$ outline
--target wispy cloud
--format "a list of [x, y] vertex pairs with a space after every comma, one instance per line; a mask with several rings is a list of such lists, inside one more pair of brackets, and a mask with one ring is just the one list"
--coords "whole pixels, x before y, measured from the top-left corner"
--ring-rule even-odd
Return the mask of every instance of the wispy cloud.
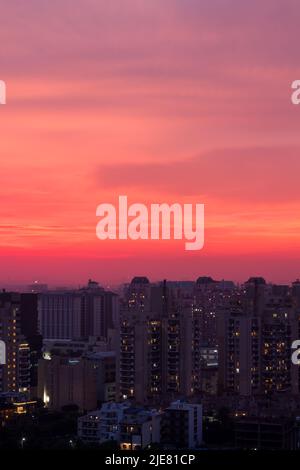
[[116, 188], [121, 191], [130, 188], [137, 188], [152, 192], [158, 192], [162, 194], [171, 194], [181, 197], [188, 195], [197, 196], [210, 199], [237, 200], [247, 205], [257, 203], [272, 203], [300, 202], [300, 193], [298, 183], [298, 177], [300, 170], [300, 147], [254, 147], [250, 148], [236, 148], [212, 151], [193, 158], [189, 158], [182, 160], [157, 163], [132, 163], [112, 165], [103, 164], [97, 171], [97, 183], [104, 187], [111, 188]]

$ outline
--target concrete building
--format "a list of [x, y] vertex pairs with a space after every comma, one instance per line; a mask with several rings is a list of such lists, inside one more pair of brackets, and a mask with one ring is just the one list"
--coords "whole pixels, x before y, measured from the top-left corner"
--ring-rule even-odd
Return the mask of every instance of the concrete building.
[[138, 450], [147, 448], [153, 444], [160, 443], [160, 431], [161, 413], [155, 410], [146, 410], [142, 408], [131, 407], [125, 410], [123, 417], [120, 423], [120, 450]]
[[[127, 287], [120, 313], [120, 333], [117, 364], [118, 368], [119, 397], [131, 397], [141, 404], [156, 404], [162, 401], [166, 403], [177, 398], [194, 396], [203, 393], [215, 394], [215, 374], [218, 367], [217, 328], [217, 312], [221, 305], [225, 305], [237, 289], [233, 283], [222, 281], [218, 282], [208, 277], [201, 277], [194, 283], [166, 282], [151, 284], [146, 277], [135, 277]], [[215, 369], [214, 373], [207, 372], [208, 361]]]
[[39, 361], [38, 372], [38, 397], [42, 399], [47, 407], [54, 410], [58, 410], [67, 405], [77, 405], [80, 410], [92, 410], [97, 408], [97, 377], [96, 370], [92, 361], [82, 358], [71, 358], [60, 356], [53, 356], [50, 360], [42, 359]]
[[89, 337], [85, 339], [47, 339], [43, 340], [43, 357], [48, 359], [56, 355], [74, 357], [80, 357], [87, 354], [99, 352], [107, 351], [110, 346], [106, 339], [106, 338], [93, 337]]
[[78, 291], [50, 291], [39, 295], [38, 305], [39, 315], [39, 324], [40, 332], [44, 339], [66, 339], [81, 338], [81, 297]]
[[107, 351], [103, 352], [99, 352], [87, 354], [83, 357], [92, 363], [95, 370], [96, 376], [97, 400], [98, 403], [110, 402], [114, 402], [116, 399], [116, 353], [113, 351]]
[[167, 447], [192, 449], [202, 444], [202, 404], [190, 404], [179, 400], [172, 403], [164, 412], [161, 424], [161, 443]]
[[56, 355], [48, 351], [44, 355], [44, 359], [39, 360], [38, 391], [38, 395], [46, 404], [49, 408], [58, 409], [66, 405], [77, 404], [81, 410], [86, 410], [94, 409], [100, 404], [104, 402], [113, 401], [116, 399], [116, 355], [114, 351], [92, 352], [88, 352], [82, 353], [76, 349], [76, 353], [70, 355], [62, 353], [69, 350], [62, 349], [59, 355], [56, 349]]
[[35, 397], [37, 396], [38, 366], [38, 362], [42, 355], [42, 337], [39, 333], [38, 320], [38, 308], [37, 304], [38, 296], [33, 293], [20, 293], [20, 326], [21, 332], [29, 346], [30, 352], [30, 382], [31, 396]]
[[30, 353], [29, 344], [21, 333], [20, 314], [20, 294], [2, 292], [0, 295], [0, 339], [5, 345], [5, 363], [0, 365], [0, 392], [17, 392], [30, 393]]
[[194, 327], [197, 331], [199, 344], [201, 348], [217, 348], [217, 311], [219, 304], [222, 304], [224, 298], [231, 295], [231, 294], [236, 288], [232, 281], [217, 281], [208, 276], [201, 276], [195, 281], [193, 292]]
[[92, 411], [86, 415], [78, 418], [78, 437], [84, 442], [100, 444], [107, 441], [113, 441], [120, 442], [120, 423], [124, 415], [125, 410], [129, 409], [130, 404], [126, 402], [118, 403], [112, 402], [114, 403], [104, 403], [99, 410]]
[[89, 280], [88, 285], [85, 287], [77, 290], [51, 291], [39, 294], [39, 299], [38, 303], [40, 331], [44, 339], [70, 339], [87, 338], [90, 336], [95, 336], [107, 338], [109, 329], [113, 329], [118, 317], [118, 299], [116, 294], [106, 291], [102, 288], [96, 282]]
[[291, 346], [293, 339], [298, 338], [299, 326], [299, 311], [296, 307], [291, 290], [286, 286], [268, 286], [262, 278], [250, 278], [248, 282], [237, 292], [223, 303], [218, 315], [219, 371], [219, 392], [232, 393], [249, 396], [257, 394], [285, 393], [299, 393], [299, 368], [291, 366]]
[[[137, 287], [137, 279], [135, 278], [120, 312], [119, 345], [117, 363], [118, 367], [117, 382], [119, 386], [119, 396], [125, 398], [134, 398], [139, 404], [160, 403], [162, 399], [169, 400], [179, 395], [189, 395], [193, 393], [193, 381], [196, 377], [193, 373], [193, 342], [192, 333], [193, 317], [191, 303], [179, 297], [177, 293], [167, 288], [165, 283], [158, 285], [150, 285], [142, 278], [142, 285]], [[139, 299], [137, 303], [131, 299]]]

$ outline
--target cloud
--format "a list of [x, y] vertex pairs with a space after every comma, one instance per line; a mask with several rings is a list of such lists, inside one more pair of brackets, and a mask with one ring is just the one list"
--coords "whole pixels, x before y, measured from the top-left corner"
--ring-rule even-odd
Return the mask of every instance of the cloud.
[[252, 203], [257, 202], [287, 202], [300, 201], [299, 185], [298, 181], [300, 169], [300, 148], [295, 147], [257, 148], [230, 149], [208, 152], [193, 158], [171, 162], [135, 164], [101, 165], [97, 171], [97, 183], [106, 188], [115, 188], [122, 192], [136, 187], [148, 191], [155, 191], [165, 194], [169, 193], [179, 196], [186, 196], [201, 195], [205, 197], [240, 200]]
[[173, 75], [194, 78], [208, 77], [222, 70], [222, 81], [232, 75], [231, 70], [236, 67], [250, 69], [255, 65], [265, 69], [276, 66], [278, 70], [285, 66], [296, 67], [294, 58], [298, 56], [298, 23], [299, 3], [295, 0], [264, 0], [254, 0], [250, 2], [215, 0], [198, 1], [172, 0], [115, 0], [111, 3], [104, 0], [51, 0], [28, 0], [24, 2], [12, 0], [1, 6], [1, 17], [5, 18], [0, 33], [0, 40], [7, 45], [0, 54], [2, 69], [19, 74], [61, 75], [86, 76], [95, 73], [111, 73], [137, 77], [169, 77]]

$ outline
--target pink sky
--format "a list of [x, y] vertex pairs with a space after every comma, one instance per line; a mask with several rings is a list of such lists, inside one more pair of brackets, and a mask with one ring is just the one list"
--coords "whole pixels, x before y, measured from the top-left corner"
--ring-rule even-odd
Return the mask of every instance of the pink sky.
[[[7, 105], [0, 107], [1, 204], [0, 209], [0, 282], [29, 282], [34, 279], [55, 283], [80, 283], [90, 276], [104, 282], [126, 281], [136, 274], [147, 274], [151, 279], [166, 278], [192, 279], [204, 274], [240, 280], [258, 273], [273, 281], [286, 282], [300, 276], [300, 183], [300, 107], [291, 105], [291, 82], [300, 78], [299, 52], [298, 48], [300, 5], [297, 0], [272, 0], [245, 2], [238, 0], [115, 0], [111, 2], [99, 0], [29, 0], [25, 2], [11, 0], [1, 5], [0, 56], [0, 78], [7, 82]], [[97, 205], [103, 202], [116, 202], [119, 194], [127, 194], [130, 202], [200, 202], [206, 205], [205, 248], [199, 252], [184, 252], [183, 243], [163, 242], [100, 242], [95, 235]]]

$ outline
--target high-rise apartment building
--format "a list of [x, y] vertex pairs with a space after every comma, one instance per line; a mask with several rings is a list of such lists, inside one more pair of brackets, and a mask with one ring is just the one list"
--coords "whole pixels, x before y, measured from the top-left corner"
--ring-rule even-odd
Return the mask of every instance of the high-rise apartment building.
[[297, 339], [299, 331], [299, 312], [295, 306], [295, 300], [292, 290], [287, 286], [267, 285], [262, 278], [250, 278], [247, 283], [221, 306], [218, 313], [219, 375], [219, 384], [220, 392], [236, 393], [240, 395], [268, 394], [276, 392], [299, 393], [299, 370], [293, 368], [291, 360], [291, 346], [293, 339]]
[[38, 304], [40, 331], [44, 339], [63, 339], [86, 338], [90, 336], [107, 338], [108, 330], [113, 328], [118, 316], [118, 299], [115, 293], [106, 291], [95, 282], [90, 280], [87, 286], [78, 290], [58, 291], [50, 291], [40, 294]]
[[164, 399], [178, 396], [179, 394], [190, 395], [193, 391], [192, 330], [193, 319], [191, 302], [187, 302], [179, 296], [177, 291], [167, 288], [166, 283], [159, 285], [152, 285], [142, 276], [140, 286], [136, 277], [129, 289], [120, 313], [120, 345], [117, 359], [119, 392], [124, 399], [130, 397], [134, 398], [140, 403], [152, 402], [156, 403]]
[[39, 315], [39, 326], [41, 335], [45, 339], [64, 339], [81, 338], [81, 295], [76, 291], [50, 291], [39, 295], [38, 305]]
[[38, 320], [38, 298], [37, 294], [31, 293], [20, 293], [20, 326], [21, 332], [29, 346], [30, 350], [30, 381], [31, 395], [35, 397], [37, 393], [38, 367], [38, 362], [42, 354], [42, 337], [39, 333]]
[[0, 392], [30, 392], [30, 363], [29, 356], [30, 352], [29, 345], [21, 333], [20, 318], [20, 294], [2, 292], [0, 295], [0, 340], [4, 342], [5, 346], [5, 364], [0, 364]]
[[201, 276], [195, 282], [193, 290], [193, 302], [194, 322], [194, 326], [197, 330], [197, 335], [200, 347], [206, 347], [215, 348], [217, 345], [217, 313], [219, 305], [222, 305], [224, 300], [231, 297], [232, 293], [236, 288], [232, 281], [216, 281], [207, 276]]

